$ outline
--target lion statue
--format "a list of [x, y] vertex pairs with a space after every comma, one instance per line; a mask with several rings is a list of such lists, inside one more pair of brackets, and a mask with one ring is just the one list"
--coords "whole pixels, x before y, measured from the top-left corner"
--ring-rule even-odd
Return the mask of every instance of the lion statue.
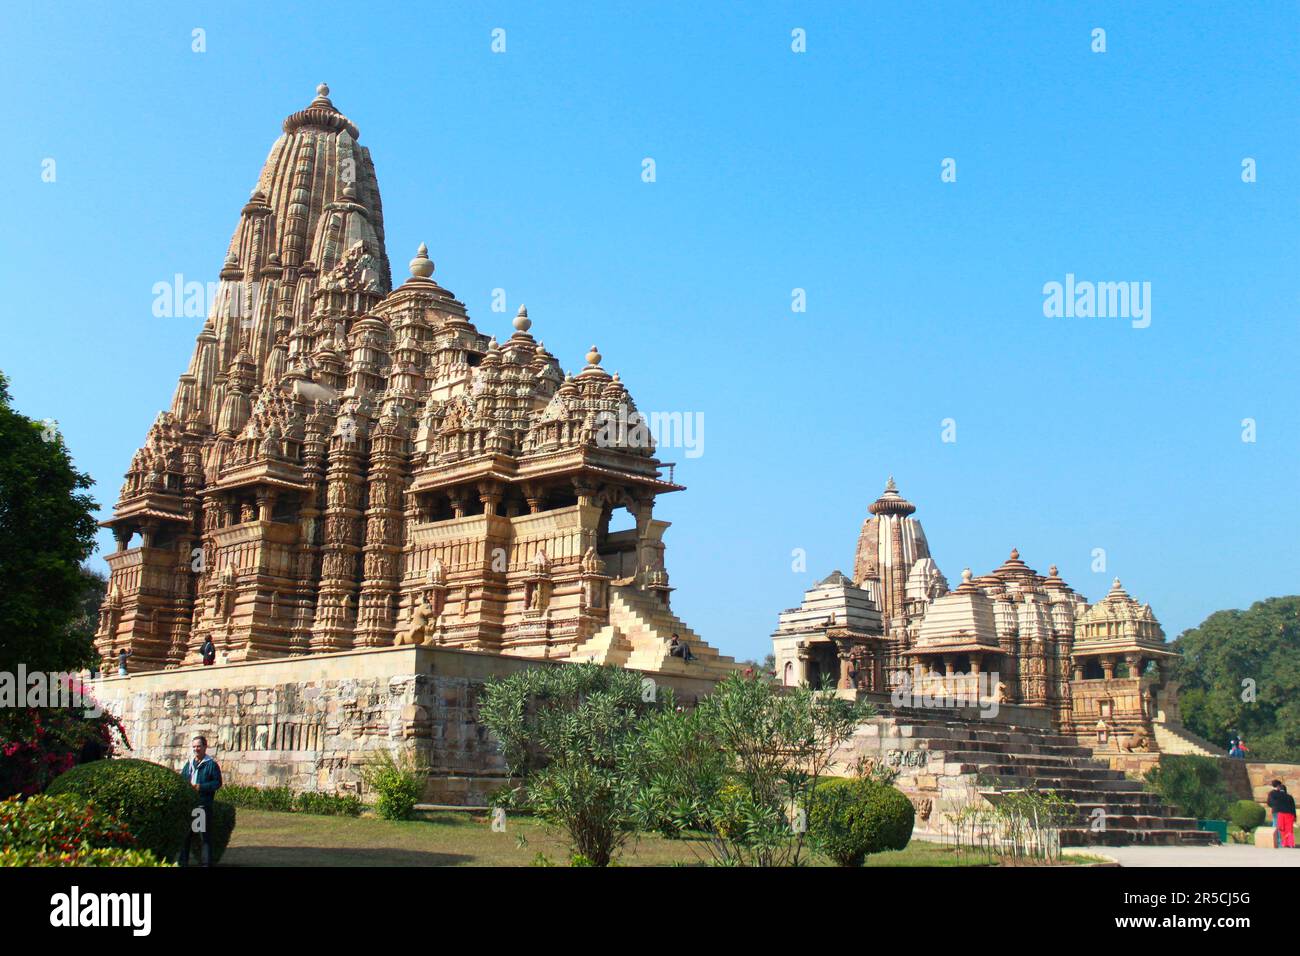
[[432, 624], [432, 614], [433, 608], [426, 594], [413, 609], [410, 621], [407, 627], [404, 631], [399, 632], [394, 642], [395, 645], [418, 645], [430, 643]]
[[1125, 752], [1145, 752], [1149, 750], [1149, 738], [1145, 729], [1139, 726], [1131, 733], [1122, 738], [1120, 742], [1120, 749]]

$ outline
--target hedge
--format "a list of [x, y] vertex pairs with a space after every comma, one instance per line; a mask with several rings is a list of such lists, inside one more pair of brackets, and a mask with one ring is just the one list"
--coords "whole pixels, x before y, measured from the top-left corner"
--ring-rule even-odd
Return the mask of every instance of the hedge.
[[220, 797], [236, 807], [260, 810], [357, 817], [361, 815], [364, 806], [358, 797], [350, 794], [344, 795], [312, 791], [295, 792], [287, 787], [261, 788], [249, 786], [226, 786], [220, 792]]
[[139, 847], [164, 860], [176, 859], [189, 828], [192, 808], [196, 805], [194, 792], [178, 772], [162, 765], [138, 759], [110, 759], [80, 765], [55, 778], [46, 792], [51, 795], [72, 793], [92, 802], [121, 821], [135, 838]]

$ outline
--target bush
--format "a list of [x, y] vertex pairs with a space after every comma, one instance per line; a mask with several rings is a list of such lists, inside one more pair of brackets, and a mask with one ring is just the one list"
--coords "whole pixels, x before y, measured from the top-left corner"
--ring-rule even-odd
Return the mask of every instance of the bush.
[[101, 847], [97, 848], [87, 848], [71, 851], [59, 851], [25, 847], [6, 847], [0, 850], [0, 867], [67, 867], [72, 866], [95, 867], [163, 867], [173, 865], [161, 860], [152, 853], [146, 850]]
[[1260, 826], [1265, 822], [1266, 816], [1265, 808], [1261, 805], [1252, 800], [1238, 800], [1230, 806], [1228, 819], [1233, 824], [1246, 832]]
[[21, 802], [16, 796], [0, 802], [0, 846], [60, 852], [72, 852], [92, 848], [132, 848], [136, 840], [119, 821], [93, 804], [74, 794], [58, 795], [38, 795]]
[[375, 755], [362, 768], [361, 774], [364, 785], [378, 796], [373, 807], [379, 816], [388, 820], [405, 820], [411, 818], [416, 804], [423, 793], [427, 777], [427, 770], [417, 757], [407, 752], [396, 755], [390, 751], [381, 751]]
[[83, 683], [76, 676], [68, 675], [63, 683], [69, 700], [81, 699], [88, 709], [70, 707], [0, 708], [0, 800], [15, 794], [27, 796], [44, 791], [54, 778], [81, 762], [98, 757], [113, 757], [121, 744], [130, 747], [120, 722], [110, 714], [101, 710], [96, 716], [87, 716], [87, 710], [98, 706]]
[[906, 796], [896, 789], [868, 779], [831, 778], [820, 783], [810, 796], [808, 815], [809, 840], [815, 848], [841, 866], [860, 867], [868, 854], [905, 848], [910, 840], [914, 822], [914, 808]]
[[278, 812], [289, 812], [356, 817], [361, 815], [364, 806], [357, 796], [310, 791], [296, 792], [287, 787], [261, 788], [249, 786], [225, 786], [220, 791], [220, 798], [235, 807]]
[[114, 759], [97, 761], [76, 767], [56, 778], [47, 792], [52, 795], [67, 793], [77, 794], [120, 820], [137, 841], [139, 848], [149, 850], [162, 860], [172, 860], [178, 855], [189, 828], [192, 808], [196, 805], [194, 792], [177, 771], [161, 765], [137, 759]]
[[1157, 766], [1148, 771], [1145, 778], [1146, 788], [1156, 793], [1188, 815], [1200, 819], [1224, 819], [1231, 801], [1223, 780], [1220, 758], [1196, 755], [1164, 755]]
[[249, 786], [223, 786], [219, 792], [223, 800], [236, 807], [279, 812], [291, 812], [294, 808], [294, 793], [289, 787], [262, 788]]
[[360, 816], [364, 808], [360, 798], [352, 794], [334, 794], [311, 791], [305, 791], [297, 794], [293, 802], [293, 811], [308, 814], [356, 817]]
[[647, 773], [637, 801], [642, 829], [702, 830], [706, 838], [692, 844], [703, 849], [715, 864], [729, 866], [799, 866], [808, 844], [806, 827], [799, 825], [811, 795], [830, 764], [832, 756], [872, 711], [866, 702], [849, 703], [830, 692], [801, 687], [784, 689], [765, 679], [748, 679], [737, 674], [722, 681], [690, 711], [667, 709], [647, 716], [643, 733]]
[[493, 795], [498, 806], [528, 810], [547, 823], [566, 830], [571, 852], [588, 860], [595, 866], [607, 866], [638, 825], [637, 794], [644, 775], [644, 742], [642, 715], [672, 699], [669, 692], [645, 695], [641, 674], [617, 668], [583, 664], [528, 669], [485, 684], [479, 707], [480, 720], [497, 738], [515, 786]]

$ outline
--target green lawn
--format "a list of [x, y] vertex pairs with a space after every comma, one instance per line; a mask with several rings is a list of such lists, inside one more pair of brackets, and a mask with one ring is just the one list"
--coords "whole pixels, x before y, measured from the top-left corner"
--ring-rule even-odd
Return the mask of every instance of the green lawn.
[[[239, 809], [238, 824], [221, 865], [227, 866], [532, 866], [539, 853], [556, 865], [566, 865], [569, 856], [564, 836], [527, 817], [509, 817], [505, 833], [492, 832], [487, 816], [464, 813], [438, 813], [425, 820], [393, 822], [375, 818], [350, 818]], [[709, 854], [701, 843], [691, 840], [666, 840], [656, 835], [644, 835], [626, 845], [617, 862], [627, 866], [695, 865], [708, 862]], [[869, 856], [868, 867], [977, 865], [977, 861], [959, 859], [950, 847], [916, 841], [904, 850]]]

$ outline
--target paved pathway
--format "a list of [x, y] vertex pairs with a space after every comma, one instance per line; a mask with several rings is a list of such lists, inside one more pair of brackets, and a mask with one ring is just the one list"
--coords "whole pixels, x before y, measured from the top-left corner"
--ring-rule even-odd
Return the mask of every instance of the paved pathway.
[[1080, 848], [1085, 851], [1113, 858], [1125, 867], [1300, 867], [1300, 849], [1284, 849], [1268, 850], [1240, 844], [1228, 844], [1219, 846], [1145, 846]]

